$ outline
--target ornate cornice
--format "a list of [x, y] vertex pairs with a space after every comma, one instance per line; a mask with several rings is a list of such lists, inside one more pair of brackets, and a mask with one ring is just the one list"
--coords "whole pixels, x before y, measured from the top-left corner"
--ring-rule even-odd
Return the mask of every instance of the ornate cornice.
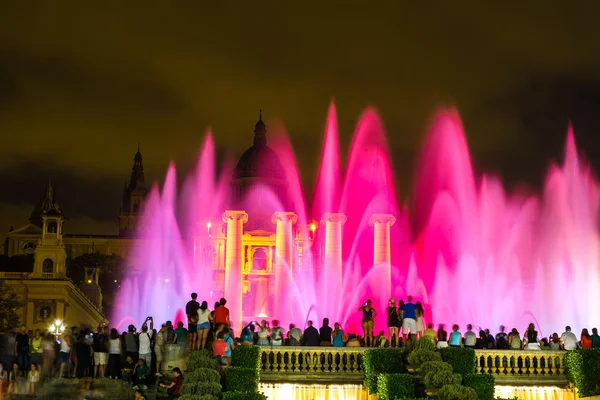
[[391, 214], [373, 214], [369, 220], [369, 224], [372, 226], [378, 223], [385, 224], [389, 224], [391, 227], [396, 222], [396, 218]]
[[332, 222], [341, 222], [343, 225], [347, 220], [347, 218], [345, 214], [341, 213], [324, 213], [322, 217], [321, 218], [321, 223]]

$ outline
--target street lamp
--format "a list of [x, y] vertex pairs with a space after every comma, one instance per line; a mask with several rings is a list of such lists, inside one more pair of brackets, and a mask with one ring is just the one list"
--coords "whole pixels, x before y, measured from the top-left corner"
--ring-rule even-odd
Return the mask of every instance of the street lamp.
[[53, 333], [57, 338], [64, 332], [65, 328], [64, 324], [59, 320], [57, 320], [52, 324], [51, 323], [50, 328]]
[[211, 237], [211, 229], [212, 225], [210, 221], [209, 222], [208, 220], [207, 225], [208, 236]]

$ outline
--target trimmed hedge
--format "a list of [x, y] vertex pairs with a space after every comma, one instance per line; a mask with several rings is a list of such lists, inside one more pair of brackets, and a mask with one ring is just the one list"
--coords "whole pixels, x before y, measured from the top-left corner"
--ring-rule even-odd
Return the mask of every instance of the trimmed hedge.
[[179, 397], [178, 400], [219, 400], [219, 398], [211, 395], [194, 395], [186, 394]]
[[261, 348], [258, 346], [254, 346], [240, 345], [235, 347], [235, 348], [232, 352], [231, 366], [237, 367], [250, 368], [257, 369], [255, 370], [260, 371], [261, 363]]
[[596, 348], [590, 349], [582, 349], [570, 351], [565, 355], [564, 360], [565, 372], [570, 382], [574, 384], [578, 391], [579, 397], [585, 397], [594, 395], [598, 393], [597, 387], [600, 387], [600, 349]]
[[203, 356], [190, 357], [187, 362], [186, 366], [186, 370], [189, 372], [195, 371], [196, 369], [203, 368], [217, 370], [219, 369], [219, 365], [217, 361], [212, 356], [208, 357], [202, 355]]
[[474, 349], [470, 348], [449, 347], [440, 349], [443, 361], [448, 363], [453, 366], [453, 371], [462, 375], [475, 373], [475, 362], [476, 358]]
[[424, 378], [428, 373], [433, 372], [448, 371], [446, 372], [452, 373], [453, 369], [450, 364], [442, 361], [431, 361], [421, 364], [419, 370], [419, 377]]
[[409, 398], [415, 396], [415, 391], [416, 377], [410, 374], [388, 373], [383, 373], [378, 375], [377, 386], [380, 400], [392, 400], [396, 398]]
[[495, 392], [495, 379], [493, 375], [487, 374], [467, 374], [463, 376], [462, 385], [474, 389], [477, 395], [478, 400], [494, 400]]
[[368, 390], [372, 394], [377, 393], [377, 378], [379, 374], [386, 373], [401, 373], [405, 372], [403, 361], [403, 352], [401, 349], [389, 348], [379, 348], [377, 349], [369, 349], [364, 352], [362, 358], [362, 366]]
[[462, 381], [462, 376], [459, 374], [450, 372], [446, 370], [441, 370], [439, 371], [434, 371], [428, 372], [425, 376], [424, 381], [426, 388], [434, 388], [438, 389], [446, 385], [460, 385]]
[[267, 400], [267, 397], [263, 393], [250, 391], [242, 392], [244, 391], [236, 391], [232, 392], [224, 392], [223, 395], [222, 400]]
[[439, 390], [438, 395], [438, 400], [477, 400], [477, 393], [471, 388], [465, 386], [457, 385], [445, 385]]
[[216, 382], [187, 382], [182, 385], [181, 390], [181, 394], [190, 395], [196, 395], [200, 396], [209, 395], [219, 398], [222, 389], [220, 384]]
[[258, 391], [259, 378], [258, 371], [252, 368], [236, 367], [229, 367], [224, 369], [225, 383], [225, 391], [229, 392], [234, 391], [240, 391], [244, 392], [249, 391]]
[[185, 381], [194, 381], [211, 382], [215, 382], [219, 383], [221, 379], [221, 375], [218, 371], [214, 369], [204, 368], [197, 368], [191, 372], [190, 372], [185, 375]]
[[416, 365], [431, 361], [442, 361], [441, 353], [434, 351], [422, 349], [417, 349], [408, 354], [408, 363], [411, 364]]

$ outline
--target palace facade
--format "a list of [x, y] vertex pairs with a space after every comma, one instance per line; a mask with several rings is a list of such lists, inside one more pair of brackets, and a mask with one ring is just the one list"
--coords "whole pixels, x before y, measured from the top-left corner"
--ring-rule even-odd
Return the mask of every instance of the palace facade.
[[[52, 318], [70, 319], [74, 323], [93, 325], [101, 320], [102, 298], [95, 271], [86, 271], [86, 280], [77, 287], [66, 277], [65, 261], [88, 253], [115, 254], [127, 260], [140, 239], [134, 238], [148, 189], [144, 175], [143, 158], [138, 146], [129, 180], [123, 192], [122, 205], [118, 219], [119, 235], [99, 235], [95, 234], [73, 235], [62, 231], [66, 219], [58, 204], [51, 182], [47, 185], [43, 199], [37, 203], [29, 219], [28, 223], [7, 233], [4, 242], [4, 256], [10, 258], [29, 255], [33, 257], [33, 272], [1, 272], [0, 277], [8, 280], [27, 300], [23, 312], [23, 319], [28, 326], [46, 322], [49, 317], [40, 322], [39, 315], [48, 315], [49, 309]], [[312, 221], [310, 228], [304, 229], [309, 235], [302, 236], [296, 225], [296, 214], [288, 212], [274, 212], [264, 202], [265, 197], [261, 190], [275, 194], [284, 210], [289, 210], [288, 186], [281, 161], [277, 155], [267, 144], [267, 130], [261, 116], [255, 126], [253, 145], [243, 153], [234, 170], [231, 181], [230, 210], [245, 204], [244, 212], [224, 212], [222, 221], [210, 222], [208, 231], [194, 238], [194, 255], [203, 258], [202, 263], [213, 266], [217, 288], [221, 288], [226, 296], [227, 268], [227, 238], [230, 227], [228, 218], [238, 218], [234, 214], [239, 213], [245, 219], [240, 224], [241, 238], [236, 245], [243, 254], [242, 267], [242, 288], [245, 304], [259, 302], [270, 290], [271, 280], [276, 262], [277, 233], [285, 228], [286, 254], [282, 259], [291, 264], [292, 259], [301, 264], [312, 260], [305, 260], [317, 223]], [[78, 295], [90, 310], [78, 314], [90, 314], [85, 317], [70, 315], [68, 309], [73, 309]], [[71, 295], [43, 294], [51, 287], [57, 287], [57, 282], [71, 290]], [[252, 187], [250, 202], [247, 197]], [[22, 282], [29, 288], [24, 290]]]

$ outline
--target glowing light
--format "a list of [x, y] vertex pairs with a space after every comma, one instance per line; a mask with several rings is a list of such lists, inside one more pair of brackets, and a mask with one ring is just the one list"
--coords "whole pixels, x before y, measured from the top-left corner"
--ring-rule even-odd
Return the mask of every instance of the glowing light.
[[119, 281], [115, 280], [114, 279], [114, 283], [117, 283]]
[[164, 283], [169, 283], [169, 279], [167, 278], [166, 277], [164, 281], [166, 282]]
[[[409, 216], [397, 200], [389, 152], [382, 124], [374, 109], [367, 109], [358, 122], [347, 157], [340, 157], [335, 109], [332, 105], [328, 113], [320, 171], [310, 211], [299, 187], [299, 174], [290, 142], [284, 131], [268, 144], [280, 159], [283, 178], [289, 184], [290, 210], [298, 214], [297, 236], [313, 234], [312, 257], [296, 255], [292, 265], [274, 269], [271, 274], [258, 274], [249, 278], [248, 290], [242, 304], [244, 318], [277, 318], [282, 325], [326, 318], [339, 322], [350, 333], [360, 333], [361, 315], [355, 311], [369, 297], [378, 311], [386, 309], [389, 298], [404, 299], [409, 295], [424, 303], [426, 322], [479, 326], [495, 330], [499, 325], [524, 326], [534, 320], [542, 337], [559, 320], [569, 321], [574, 331], [594, 324], [593, 318], [600, 313], [600, 247], [599, 207], [600, 183], [585, 160], [579, 160], [572, 131], [568, 132], [563, 165], [551, 165], [540, 195], [508, 192], [499, 179], [474, 170], [459, 115], [453, 110], [443, 110], [436, 117], [421, 154], [415, 180], [414, 213]], [[122, 284], [111, 320], [141, 320], [150, 313], [158, 320], [173, 320], [179, 309], [169, 309], [164, 302], [165, 297], [173, 304], [186, 304], [190, 292], [197, 292], [200, 300], [224, 295], [223, 270], [225, 252], [223, 242], [210, 237], [212, 221], [220, 221], [233, 196], [230, 170], [216, 171], [216, 149], [209, 132], [205, 139], [195, 173], [179, 186], [174, 165], [169, 165], [162, 189], [155, 185], [145, 200], [138, 243], [132, 255], [132, 266]], [[326, 213], [342, 213], [348, 218], [342, 229], [341, 264], [333, 271], [321, 241], [327, 238], [326, 226], [312, 222]], [[262, 184], [248, 185], [248, 200], [239, 201], [239, 210], [247, 210], [250, 224], [261, 218], [253, 207], [260, 203], [262, 213], [282, 211], [283, 206], [276, 193]], [[373, 214], [391, 214], [397, 219], [389, 234], [390, 264], [374, 265], [374, 233], [367, 223]], [[265, 235], [263, 253], [247, 250], [247, 268], [254, 268], [260, 261], [267, 272], [272, 265], [274, 243]], [[294, 290], [274, 294], [275, 281], [292, 277]], [[284, 315], [272, 315], [275, 301], [296, 306]], [[332, 272], [341, 272], [342, 287], [332, 291]], [[376, 318], [374, 330], [386, 329], [384, 315]], [[160, 276], [173, 276], [170, 288], [160, 284]], [[547, 293], [578, 293], [567, 300]], [[259, 220], [262, 231], [274, 227], [270, 221]], [[229, 304], [239, 304], [241, 293], [227, 299]], [[209, 235], [195, 236], [204, 223]], [[486, 302], [473, 302], [472, 298], [485, 298]], [[314, 235], [317, 228], [324, 230], [323, 235]]]
[[91, 278], [90, 280], [89, 278], [87, 281], [88, 284], [91, 284], [92, 282]]
[[65, 330], [65, 327], [61, 320], [56, 320], [55, 322], [50, 325], [50, 329], [54, 335], [58, 336], [59, 335]]

